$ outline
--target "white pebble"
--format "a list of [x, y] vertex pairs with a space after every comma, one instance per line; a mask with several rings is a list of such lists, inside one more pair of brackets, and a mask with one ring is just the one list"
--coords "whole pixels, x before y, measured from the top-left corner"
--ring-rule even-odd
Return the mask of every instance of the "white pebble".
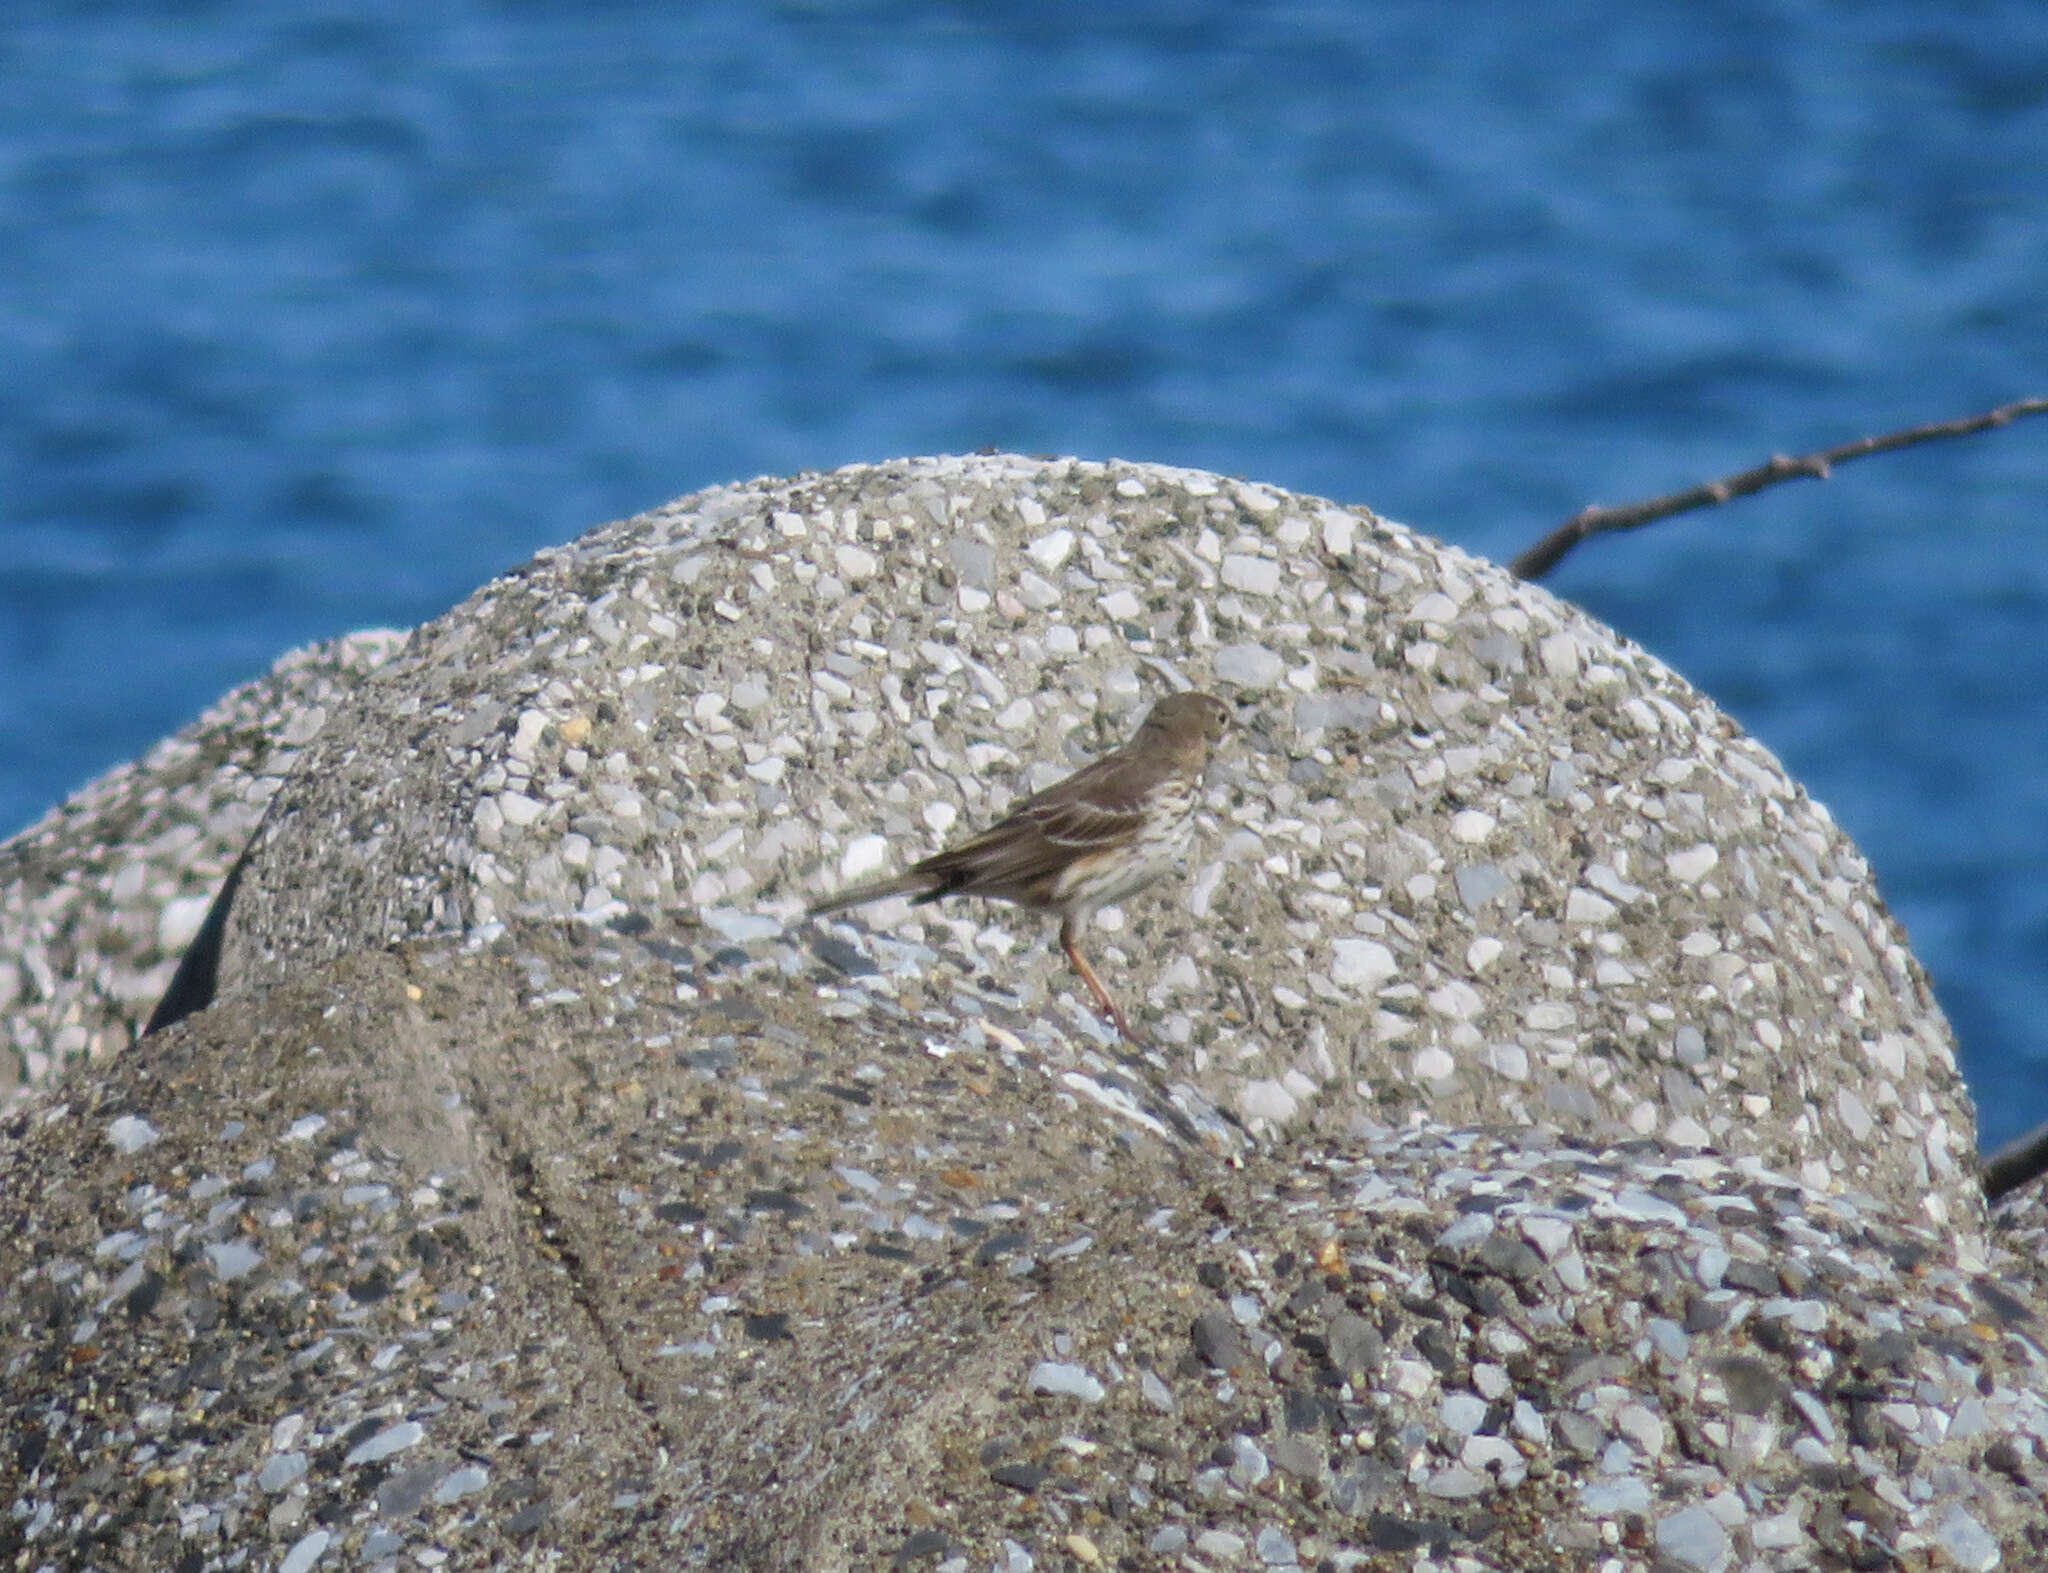
[[1666, 1224], [1683, 1227], [1692, 1221], [1682, 1207], [1638, 1186], [1624, 1186], [1616, 1195], [1596, 1201], [1593, 1208], [1594, 1217], [1619, 1218], [1633, 1222]]
[[1482, 843], [1492, 835], [1497, 823], [1493, 816], [1477, 809], [1466, 809], [1453, 816], [1450, 827], [1452, 839], [1471, 846]]
[[1298, 1113], [1299, 1103], [1278, 1080], [1260, 1079], [1248, 1083], [1239, 1092], [1237, 1099], [1240, 1113], [1248, 1119], [1263, 1120], [1276, 1125], [1286, 1124]]
[[1400, 1396], [1414, 1400], [1423, 1398], [1436, 1387], [1435, 1369], [1423, 1361], [1398, 1359], [1388, 1362], [1386, 1378], [1389, 1388]]
[[1636, 1445], [1637, 1449], [1650, 1459], [1661, 1457], [1667, 1444], [1667, 1429], [1662, 1419], [1646, 1406], [1639, 1403], [1629, 1403], [1622, 1406], [1615, 1418], [1615, 1428]]
[[1073, 550], [1076, 538], [1071, 530], [1059, 528], [1031, 542], [1026, 548], [1027, 554], [1047, 572], [1056, 571], [1067, 559]]
[[1047, 1395], [1073, 1397], [1087, 1403], [1100, 1403], [1106, 1396], [1106, 1388], [1081, 1365], [1051, 1361], [1040, 1361], [1030, 1372], [1029, 1383], [1032, 1392]]
[[1479, 1059], [1482, 1065], [1509, 1080], [1520, 1082], [1529, 1076], [1529, 1062], [1527, 1052], [1521, 1045], [1509, 1042], [1487, 1044], [1480, 1054]]
[[1282, 679], [1286, 669], [1283, 659], [1270, 649], [1255, 643], [1236, 643], [1219, 648], [1212, 661], [1212, 670], [1218, 679], [1249, 689], [1258, 690], [1272, 687]]
[[772, 938], [782, 932], [782, 925], [771, 917], [724, 907], [714, 907], [699, 913], [701, 921], [729, 943], [740, 944]]
[[217, 1277], [224, 1282], [231, 1282], [244, 1276], [260, 1264], [263, 1255], [254, 1247], [238, 1241], [209, 1244], [203, 1249]]
[[1461, 1216], [1438, 1235], [1432, 1249], [1439, 1252], [1461, 1252], [1471, 1249], [1491, 1236], [1495, 1229], [1495, 1219], [1490, 1213], [1470, 1213]]
[[1573, 1225], [1565, 1219], [1541, 1216], [1529, 1216], [1521, 1219], [1521, 1233], [1547, 1260], [1554, 1262], [1571, 1243], [1573, 1236]]
[[1454, 1021], [1469, 1021], [1477, 1017], [1484, 1008], [1484, 997], [1471, 985], [1461, 980], [1453, 980], [1427, 994], [1426, 1003], [1432, 1013]]
[[1020, 573], [1017, 584], [1018, 595], [1027, 607], [1036, 611], [1046, 611], [1058, 605], [1061, 599], [1059, 590], [1043, 577], [1028, 570]]
[[847, 845], [842, 855], [840, 865], [841, 877], [846, 880], [854, 880], [881, 869], [888, 861], [888, 842], [879, 835], [869, 834], [856, 837]]
[[472, 1464], [454, 1470], [438, 1484], [432, 1498], [437, 1505], [447, 1505], [480, 1491], [489, 1483], [489, 1471], [484, 1467]]
[[1546, 675], [1555, 680], [1562, 681], [1576, 678], [1580, 672], [1583, 660], [1583, 653], [1576, 636], [1568, 632], [1559, 632], [1543, 639], [1539, 646], [1539, 653]]
[[1725, 1530], [1704, 1508], [1694, 1505], [1659, 1519], [1656, 1526], [1656, 1545], [1662, 1557], [1682, 1568], [1697, 1569], [1704, 1573], [1717, 1573], [1728, 1563], [1729, 1547]]
[[511, 742], [506, 746], [509, 759], [523, 765], [531, 763], [548, 724], [546, 716], [540, 710], [529, 709], [520, 713]]
[[1675, 1147], [1697, 1149], [1708, 1147], [1712, 1139], [1708, 1131], [1691, 1117], [1682, 1115], [1674, 1118], [1667, 1124], [1664, 1134], [1666, 1141]]
[[1278, 589], [1280, 580], [1280, 565], [1271, 559], [1240, 554], [1225, 554], [1218, 574], [1226, 586], [1249, 594], [1271, 595]]
[[380, 1461], [416, 1444], [424, 1437], [424, 1429], [418, 1422], [408, 1420], [387, 1428], [357, 1445], [344, 1457], [344, 1465], [349, 1466]]
[[1874, 1127], [1874, 1122], [1866, 1104], [1851, 1088], [1841, 1087], [1836, 1092], [1836, 1112], [1854, 1140], [1861, 1144], [1869, 1137]]
[[110, 1123], [107, 1133], [109, 1141], [122, 1155], [132, 1155], [160, 1139], [162, 1133], [147, 1120], [139, 1116], [123, 1115]]
[[1377, 988], [1396, 975], [1398, 968], [1391, 950], [1380, 942], [1359, 938], [1339, 938], [1332, 942], [1333, 959], [1329, 969], [1331, 980], [1339, 986], [1368, 992]]
[[1717, 865], [1719, 858], [1718, 849], [1709, 843], [1701, 843], [1688, 849], [1670, 854], [1666, 859], [1667, 871], [1680, 883], [1689, 885], [1697, 882]]
[[1474, 1434], [1467, 1439], [1459, 1454], [1460, 1463], [1480, 1477], [1495, 1480], [1500, 1487], [1511, 1488], [1520, 1483], [1527, 1473], [1526, 1461], [1517, 1446], [1505, 1437]]
[[1750, 1524], [1750, 1543], [1759, 1550], [1786, 1549], [1806, 1541], [1807, 1532], [1797, 1512], [1786, 1512], [1773, 1516], [1759, 1519]]
[[1580, 1503], [1583, 1510], [1597, 1517], [1615, 1516], [1624, 1513], [1643, 1513], [1650, 1507], [1651, 1498], [1648, 1483], [1639, 1478], [1629, 1476], [1618, 1479], [1603, 1479], [1585, 1482], [1579, 1486]]
[[1451, 1054], [1439, 1046], [1431, 1045], [1418, 1050], [1413, 1057], [1411, 1064], [1416, 1076], [1424, 1081], [1438, 1081], [1446, 1079], [1455, 1072], [1456, 1062]]
[[327, 1529], [316, 1529], [307, 1534], [294, 1544], [279, 1564], [279, 1573], [307, 1573], [321, 1557], [334, 1537]]

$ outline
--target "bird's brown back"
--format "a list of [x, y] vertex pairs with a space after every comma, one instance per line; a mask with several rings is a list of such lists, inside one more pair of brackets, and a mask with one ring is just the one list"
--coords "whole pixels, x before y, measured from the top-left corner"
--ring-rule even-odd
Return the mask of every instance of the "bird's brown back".
[[901, 894], [918, 904], [955, 894], [974, 894], [1042, 909], [1083, 910], [1143, 884], [1175, 858], [1214, 744], [1228, 727], [1229, 707], [1211, 695], [1181, 692], [1159, 701], [1127, 743], [1027, 800], [1001, 821], [971, 839], [920, 861], [898, 875], [858, 884], [810, 906], [814, 916]]
[[1191, 807], [1193, 790], [1228, 719], [1222, 701], [1204, 694], [1178, 694], [1159, 702], [1129, 742], [1026, 800], [1001, 821], [973, 839], [914, 864], [907, 873], [933, 882], [931, 890], [915, 899], [924, 902], [952, 894], [977, 894], [1042, 908], [1058, 904], [1061, 882], [1079, 863], [1118, 854], [1139, 841], [1149, 819], [1166, 810], [1180, 817]]

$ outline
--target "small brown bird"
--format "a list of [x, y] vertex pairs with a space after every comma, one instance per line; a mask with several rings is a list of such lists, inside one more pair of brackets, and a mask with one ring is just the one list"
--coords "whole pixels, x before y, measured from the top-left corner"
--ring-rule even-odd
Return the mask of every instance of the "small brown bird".
[[1129, 1041], [1139, 1041], [1077, 944], [1079, 932], [1098, 908], [1121, 900], [1155, 881], [1184, 857], [1193, 840], [1193, 808], [1214, 747], [1228, 725], [1229, 707], [1209, 694], [1192, 692], [1173, 694], [1156, 704], [1129, 742], [1027, 800], [1002, 821], [970, 840], [920, 861], [901, 874], [854, 886], [809, 908], [813, 916], [902, 894], [921, 905], [955, 894], [983, 896], [1061, 915], [1061, 948], [1105, 1015]]

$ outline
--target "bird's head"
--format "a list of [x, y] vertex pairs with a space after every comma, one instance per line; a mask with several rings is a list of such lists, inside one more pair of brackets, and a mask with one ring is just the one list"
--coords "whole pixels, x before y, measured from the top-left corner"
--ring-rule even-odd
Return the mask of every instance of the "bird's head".
[[1199, 692], [1183, 692], [1170, 695], [1158, 702], [1146, 718], [1143, 729], [1161, 732], [1179, 749], [1193, 751], [1205, 758], [1228, 729], [1231, 711], [1224, 701], [1212, 695]]

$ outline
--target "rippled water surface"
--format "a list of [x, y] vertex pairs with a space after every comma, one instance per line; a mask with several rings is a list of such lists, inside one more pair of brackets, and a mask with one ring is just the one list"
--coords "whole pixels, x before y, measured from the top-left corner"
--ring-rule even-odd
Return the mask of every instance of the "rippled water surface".
[[[420, 621], [536, 548], [695, 487], [750, 475], [981, 446], [1192, 463], [1361, 502], [1478, 551], [1504, 557], [1581, 504], [1655, 493], [1791, 451], [2048, 391], [2048, 10], [2028, 4], [1554, 4], [728, 5], [169, 3], [112, 8], [13, 0], [0, 49], [0, 830], [14, 828], [298, 643], [368, 624]], [[1866, 847], [1956, 1023], [1994, 1138], [2048, 1116], [2048, 637], [2048, 420], [1955, 445], [1906, 452], [1581, 553], [1553, 584], [1674, 662], [1773, 746]]]

